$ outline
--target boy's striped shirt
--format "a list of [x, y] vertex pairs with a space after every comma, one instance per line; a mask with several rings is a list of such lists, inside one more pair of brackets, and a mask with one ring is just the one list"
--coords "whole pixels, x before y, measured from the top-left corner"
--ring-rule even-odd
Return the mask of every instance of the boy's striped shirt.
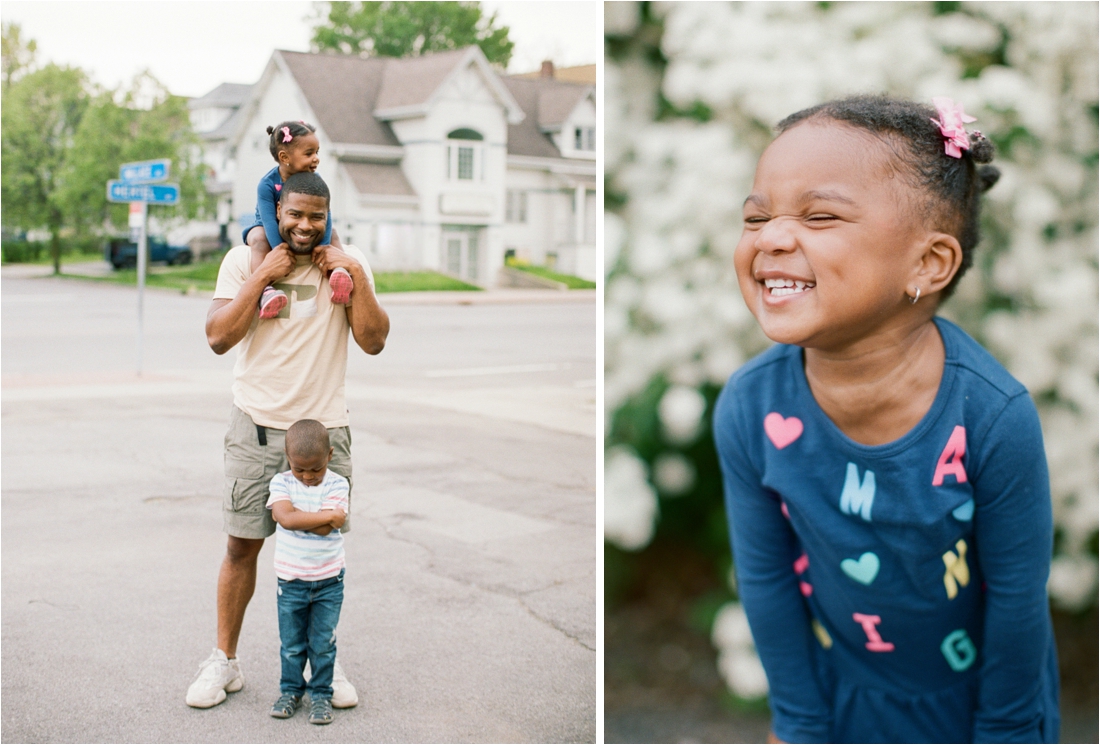
[[[342, 534], [337, 529], [324, 536], [306, 531], [288, 530], [277, 524], [274, 565], [278, 578], [314, 581], [336, 576], [345, 566]], [[296, 509], [306, 512], [315, 512], [325, 509], [339, 509], [347, 512], [349, 504], [349, 485], [347, 479], [328, 469], [321, 484], [311, 487], [296, 479], [290, 471], [277, 474], [271, 481], [268, 509], [277, 501], [288, 500]]]

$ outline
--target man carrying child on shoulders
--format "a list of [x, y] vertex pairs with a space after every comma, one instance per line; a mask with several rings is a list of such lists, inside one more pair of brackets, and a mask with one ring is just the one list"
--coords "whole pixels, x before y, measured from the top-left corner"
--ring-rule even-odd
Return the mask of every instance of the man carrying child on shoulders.
[[[333, 451], [329, 469], [352, 482], [349, 421], [344, 393], [349, 329], [357, 345], [369, 355], [382, 351], [389, 331], [389, 318], [375, 298], [373, 276], [362, 253], [354, 247], [319, 246], [325, 232], [330, 198], [327, 184], [313, 172], [302, 172], [288, 178], [282, 188], [277, 213], [282, 244], [273, 248], [254, 273], [250, 273], [248, 246], [231, 248], [222, 263], [206, 325], [207, 342], [218, 355], [238, 346], [238, 358], [234, 367], [233, 406], [225, 442], [225, 473], [224, 528], [228, 536], [226, 554], [219, 573], [217, 589], [217, 646], [187, 692], [186, 703], [204, 709], [224, 701], [227, 693], [240, 690], [244, 683], [236, 650], [246, 608], [255, 588], [257, 559], [265, 539], [275, 532], [275, 522], [267, 505], [271, 478], [289, 468], [285, 452], [286, 431], [296, 420], [317, 419], [326, 427]], [[276, 318], [260, 323], [257, 309], [260, 295], [268, 284], [284, 291], [289, 301]], [[355, 288], [347, 305], [331, 304], [327, 274], [338, 267], [350, 273]], [[343, 708], [357, 704], [357, 694], [336, 663], [333, 679], [332, 706]], [[340, 532], [349, 532], [350, 515]]]

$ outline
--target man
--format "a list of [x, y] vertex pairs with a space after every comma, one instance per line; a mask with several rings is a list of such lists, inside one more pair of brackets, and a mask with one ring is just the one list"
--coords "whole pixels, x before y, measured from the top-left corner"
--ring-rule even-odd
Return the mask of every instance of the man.
[[[206, 325], [207, 342], [219, 356], [240, 344], [234, 372], [234, 404], [225, 441], [226, 494], [223, 507], [228, 549], [220, 569], [217, 590], [217, 647], [187, 692], [186, 703], [199, 709], [214, 706], [244, 685], [236, 650], [246, 608], [255, 588], [258, 553], [276, 526], [266, 506], [270, 478], [288, 468], [284, 448], [286, 428], [299, 419], [319, 419], [328, 430], [334, 454], [329, 468], [351, 481], [350, 432], [344, 392], [349, 328], [357, 345], [371, 356], [382, 351], [389, 331], [389, 318], [375, 298], [373, 276], [363, 255], [355, 247], [318, 246], [324, 234], [330, 201], [328, 186], [315, 172], [292, 174], [283, 185], [277, 212], [282, 243], [271, 251], [254, 273], [249, 274], [249, 248], [241, 245], [231, 249], [223, 260]], [[335, 268], [344, 268], [353, 278], [354, 290], [347, 305], [332, 305], [326, 275]], [[259, 320], [257, 311], [260, 295], [269, 283], [285, 292], [290, 301], [275, 319]], [[342, 708], [357, 704], [357, 695], [337, 664], [332, 705]], [[342, 530], [349, 530], [350, 515]]]

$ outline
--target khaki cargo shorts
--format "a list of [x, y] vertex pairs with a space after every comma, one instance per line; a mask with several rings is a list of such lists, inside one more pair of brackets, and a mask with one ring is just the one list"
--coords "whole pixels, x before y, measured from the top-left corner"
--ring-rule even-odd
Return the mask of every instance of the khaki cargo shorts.
[[[260, 445], [260, 434], [253, 420], [234, 405], [231, 409], [224, 450], [225, 484], [223, 507], [225, 532], [238, 538], [263, 539], [273, 534], [276, 525], [266, 504], [269, 497], [269, 483], [276, 474], [290, 469], [285, 454], [285, 430], [263, 427], [266, 445]], [[350, 452], [351, 438], [349, 427], [328, 428], [333, 455], [328, 468], [349, 480], [349, 514], [340, 532], [349, 532], [352, 467]]]

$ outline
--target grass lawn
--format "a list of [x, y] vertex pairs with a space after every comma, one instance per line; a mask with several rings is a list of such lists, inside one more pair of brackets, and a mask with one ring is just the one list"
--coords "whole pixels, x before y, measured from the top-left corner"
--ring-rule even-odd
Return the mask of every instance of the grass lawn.
[[597, 287], [597, 283], [570, 275], [559, 274], [543, 267], [530, 266], [526, 265], [510, 264], [511, 267], [517, 269], [548, 279], [566, 284], [569, 289], [593, 289]]
[[[220, 261], [212, 261], [176, 267], [151, 266], [146, 277], [146, 286], [159, 287], [194, 292], [212, 292], [215, 287]], [[376, 289], [378, 293], [421, 291], [479, 291], [480, 288], [434, 272], [403, 272], [388, 273], [380, 272], [375, 274]], [[63, 265], [62, 272], [64, 276], [130, 285], [136, 285], [137, 279], [136, 269], [113, 270], [107, 277], [69, 273]]]

